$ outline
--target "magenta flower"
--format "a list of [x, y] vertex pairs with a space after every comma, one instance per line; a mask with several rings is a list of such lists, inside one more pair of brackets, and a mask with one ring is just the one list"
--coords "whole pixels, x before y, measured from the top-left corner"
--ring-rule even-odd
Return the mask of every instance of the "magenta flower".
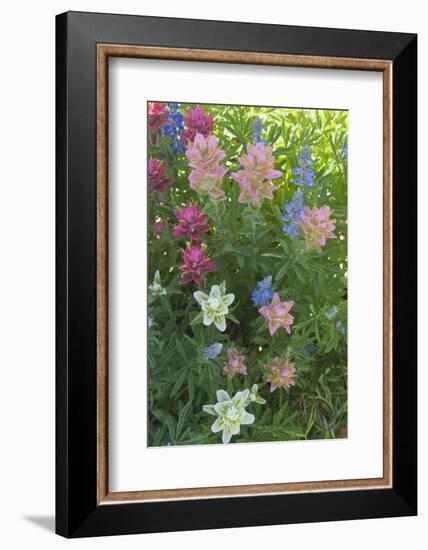
[[182, 209], [177, 209], [175, 213], [178, 221], [179, 222], [172, 233], [173, 236], [178, 238], [187, 237], [195, 241], [201, 240], [200, 239], [201, 234], [210, 230], [210, 226], [206, 223], [208, 218], [206, 215], [202, 214], [198, 205], [189, 203]]
[[245, 355], [238, 355], [237, 349], [233, 348], [229, 348], [227, 351], [227, 356], [228, 360], [223, 369], [229, 379], [232, 379], [234, 375], [238, 373], [246, 375], [247, 373], [247, 368], [244, 363], [245, 359]]
[[166, 188], [172, 184], [172, 180], [167, 178], [165, 175], [165, 168], [158, 159], [154, 158], [149, 160], [148, 167], [148, 189], [150, 193], [156, 191], [162, 193], [166, 190]]
[[294, 301], [289, 301], [281, 302], [280, 298], [278, 293], [274, 293], [271, 304], [260, 308], [259, 313], [267, 319], [268, 323], [269, 332], [271, 336], [281, 327], [282, 327], [286, 330], [288, 334], [291, 334], [291, 325], [293, 324], [294, 318], [289, 312], [294, 304]]
[[165, 229], [167, 224], [164, 222], [160, 221], [156, 221], [153, 225], [153, 233], [156, 237], [161, 235]]
[[206, 114], [202, 108], [198, 107], [193, 109], [192, 108], [188, 109], [187, 113], [183, 120], [186, 129], [182, 131], [180, 135], [183, 144], [187, 146], [194, 141], [196, 134], [200, 134], [207, 138], [212, 133], [214, 124], [213, 116], [210, 114]]
[[319, 249], [326, 244], [326, 239], [332, 239], [336, 238], [334, 233], [335, 225], [335, 220], [330, 220], [330, 208], [327, 206], [323, 206], [319, 208], [311, 208], [306, 206], [303, 211], [300, 222], [298, 224], [305, 239], [307, 249]]
[[188, 147], [185, 153], [192, 171], [189, 176], [190, 187], [198, 193], [207, 195], [214, 199], [225, 199], [225, 194], [223, 190], [220, 186], [223, 178], [228, 169], [219, 162], [225, 158], [226, 153], [218, 147], [218, 140], [216, 136], [212, 135], [207, 138], [198, 133], [195, 138], [193, 144], [189, 143]]
[[271, 383], [270, 392], [274, 392], [278, 388], [282, 388], [286, 389], [295, 384], [294, 380], [296, 371], [294, 363], [290, 363], [279, 357], [275, 357], [272, 364], [266, 364], [262, 366], [266, 371], [265, 381]]
[[165, 123], [169, 121], [168, 114], [165, 110], [166, 104], [164, 103], [153, 102], [149, 102], [148, 107], [148, 126], [149, 130], [153, 131], [158, 129], [162, 127]]
[[178, 284], [186, 284], [193, 282], [198, 285], [201, 283], [206, 273], [215, 271], [216, 269], [215, 264], [207, 258], [200, 245], [194, 244], [181, 251], [183, 264], [179, 266], [179, 269], [182, 274]]
[[240, 157], [239, 160], [244, 169], [234, 173], [230, 177], [240, 184], [240, 191], [239, 202], [258, 206], [263, 198], [268, 199], [273, 199], [273, 192], [277, 187], [272, 184], [271, 180], [276, 179], [282, 176], [282, 172], [274, 169], [274, 159], [272, 155], [272, 147], [266, 146], [262, 143], [257, 143], [253, 144], [247, 144], [247, 154]]

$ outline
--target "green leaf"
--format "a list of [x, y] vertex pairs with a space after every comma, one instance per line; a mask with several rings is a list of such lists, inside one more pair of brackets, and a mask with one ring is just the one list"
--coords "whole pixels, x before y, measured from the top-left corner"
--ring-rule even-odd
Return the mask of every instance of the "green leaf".
[[190, 399], [182, 409], [179, 415], [175, 437], [177, 438], [175, 439], [179, 439], [182, 428], [186, 419], [187, 414], [190, 408], [192, 403]]
[[290, 264], [288, 263], [290, 262], [285, 262], [283, 266], [281, 268], [277, 273], [275, 277], [275, 281], [279, 283], [284, 277], [286, 274]]
[[203, 312], [200, 312], [191, 320], [190, 325], [192, 326], [201, 323], [203, 320], [204, 315]]
[[186, 368], [182, 369], [182, 370], [177, 379], [170, 393], [170, 396], [173, 397], [180, 389], [183, 384], [185, 379], [186, 379], [188, 372], [187, 366]]

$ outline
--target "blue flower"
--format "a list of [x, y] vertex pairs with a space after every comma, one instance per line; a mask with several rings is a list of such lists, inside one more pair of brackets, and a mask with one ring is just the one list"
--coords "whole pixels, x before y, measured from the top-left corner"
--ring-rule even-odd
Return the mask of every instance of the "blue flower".
[[221, 353], [223, 346], [223, 344], [219, 343], [215, 343], [203, 349], [202, 353], [204, 360], [214, 359], [215, 358]]
[[299, 190], [294, 193], [291, 202], [284, 205], [285, 214], [282, 219], [287, 223], [283, 226], [282, 230], [288, 234], [291, 239], [292, 239], [299, 234], [299, 230], [297, 224], [300, 221], [305, 207], [303, 203], [303, 192]]
[[251, 297], [252, 301], [255, 306], [262, 306], [270, 304], [273, 297], [272, 286], [272, 276], [268, 276], [256, 283], [256, 288], [252, 292]]
[[347, 162], [348, 158], [348, 147], [347, 140], [343, 146], [342, 151], [342, 156], [344, 161]]
[[169, 120], [163, 127], [163, 131], [164, 135], [170, 138], [169, 146], [173, 154], [175, 155], [183, 153], [185, 148], [182, 143], [180, 138], [180, 134], [184, 129], [183, 116], [178, 109], [178, 103], [167, 103], [167, 106], [165, 110], [168, 114]]
[[336, 315], [338, 311], [338, 309], [336, 305], [334, 305], [330, 310], [325, 313], [325, 315], [329, 320], [333, 319]]
[[313, 176], [314, 178], [314, 171], [311, 167], [313, 166], [313, 162], [310, 160], [311, 156], [311, 150], [309, 145], [304, 145], [301, 150], [300, 154], [298, 157], [298, 167], [292, 168], [292, 174], [295, 176], [292, 182], [296, 185], [304, 185], [310, 187], [314, 186]]
[[296, 224], [287, 224], [282, 227], [283, 231], [287, 233], [291, 239], [299, 235], [299, 230]]
[[252, 140], [254, 143], [258, 143], [262, 142], [261, 137], [263, 127], [262, 124], [262, 120], [261, 118], [257, 116], [254, 121], [253, 126]]
[[314, 343], [308, 343], [304, 345], [304, 351], [309, 354], [312, 354], [316, 352], [318, 348], [317, 347]]
[[148, 317], [148, 328], [150, 329], [152, 327], [153, 323], [153, 319], [150, 317]]
[[346, 327], [341, 323], [343, 322], [339, 321], [336, 323], [336, 327], [338, 331], [342, 334], [346, 334]]

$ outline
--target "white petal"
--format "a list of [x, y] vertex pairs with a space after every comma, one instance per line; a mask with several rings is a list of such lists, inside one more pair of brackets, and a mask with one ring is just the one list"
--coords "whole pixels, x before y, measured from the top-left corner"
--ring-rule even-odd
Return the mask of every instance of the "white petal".
[[231, 425], [230, 427], [232, 435], [235, 435], [239, 434], [240, 430], [240, 423], [238, 422], [236, 423]]
[[222, 299], [224, 305], [227, 306], [231, 305], [233, 302], [235, 298], [235, 295], [232, 293], [225, 295]]
[[228, 426], [225, 426], [223, 430], [222, 441], [225, 444], [229, 443], [230, 440], [232, 435], [230, 430]]
[[198, 303], [202, 305], [208, 298], [208, 297], [204, 292], [200, 291], [195, 291], [193, 294], [194, 297]]
[[222, 418], [219, 417], [212, 425], [211, 427], [211, 431], [214, 433], [217, 433], [222, 430], [224, 426], [224, 422]]
[[203, 406], [203, 411], [209, 414], [216, 416], [215, 407], [216, 406], [212, 404], [208, 404]]
[[218, 285], [213, 285], [211, 288], [210, 293], [210, 297], [221, 297], [221, 293], [220, 288]]
[[225, 402], [223, 401], [228, 401], [231, 399], [228, 393], [224, 390], [221, 389], [216, 392], [217, 401], [220, 403]]
[[237, 392], [233, 398], [233, 402], [239, 407], [239, 406], [244, 407], [249, 397], [249, 389], [244, 389], [246, 390]]
[[225, 317], [223, 316], [216, 316], [214, 319], [214, 323], [218, 330], [222, 332], [224, 332], [226, 328], [226, 324]]
[[229, 311], [227, 306], [222, 303], [216, 308], [216, 315], [220, 316], [221, 315], [226, 315], [228, 312]]
[[204, 312], [203, 324], [206, 326], [210, 326], [212, 324], [214, 315], [210, 312]]
[[244, 425], [249, 425], [253, 423], [255, 419], [255, 417], [253, 414], [246, 412], [245, 412], [241, 419], [241, 424]]

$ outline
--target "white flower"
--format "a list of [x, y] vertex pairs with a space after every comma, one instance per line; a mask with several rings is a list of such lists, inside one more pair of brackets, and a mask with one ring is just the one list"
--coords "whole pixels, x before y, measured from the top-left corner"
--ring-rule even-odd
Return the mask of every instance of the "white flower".
[[153, 282], [149, 287], [149, 289], [154, 299], [158, 296], [167, 294], [166, 288], [162, 287], [160, 275], [159, 271], [156, 271]]
[[226, 284], [224, 281], [219, 285], [212, 285], [209, 295], [208, 295], [201, 291], [197, 291], [193, 294], [196, 300], [200, 304], [203, 314], [203, 324], [207, 326], [211, 325], [213, 321], [217, 329], [223, 332], [226, 328], [226, 321], [225, 316], [228, 314], [229, 310], [228, 306], [232, 304], [235, 298], [234, 294], [225, 294], [226, 290]]
[[239, 434], [241, 425], [252, 425], [255, 419], [254, 415], [246, 411], [245, 407], [253, 401], [251, 394], [254, 393], [254, 386], [251, 393], [249, 389], [238, 392], [231, 398], [225, 390], [218, 390], [216, 394], [218, 402], [216, 404], [203, 406], [203, 411], [215, 416], [217, 416], [217, 418], [210, 428], [214, 434], [223, 430], [222, 439], [223, 443], [229, 443], [232, 436]]
[[254, 402], [260, 404], [265, 404], [266, 402], [267, 401], [257, 394], [258, 390], [258, 385], [256, 384], [255, 383], [249, 391], [249, 398], [248, 398], [250, 402]]

